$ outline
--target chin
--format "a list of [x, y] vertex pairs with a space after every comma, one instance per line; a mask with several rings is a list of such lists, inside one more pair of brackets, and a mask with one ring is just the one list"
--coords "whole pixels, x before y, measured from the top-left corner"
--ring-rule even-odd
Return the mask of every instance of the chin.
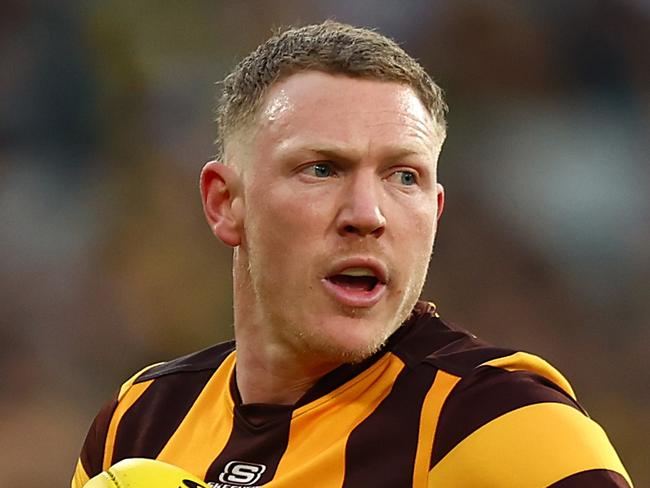
[[371, 319], [347, 318], [334, 321], [330, 321], [326, 330], [321, 330], [308, 336], [303, 335], [304, 343], [309, 352], [337, 363], [358, 363], [373, 355], [382, 348], [399, 324], [392, 327], [387, 327], [385, 322], [378, 324]]
[[321, 342], [318, 344], [311, 344], [308, 346], [310, 353], [318, 355], [328, 362], [340, 364], [354, 364], [359, 363], [371, 356], [375, 353], [380, 350], [384, 343], [379, 344], [367, 345], [364, 347], [349, 347], [339, 344]]

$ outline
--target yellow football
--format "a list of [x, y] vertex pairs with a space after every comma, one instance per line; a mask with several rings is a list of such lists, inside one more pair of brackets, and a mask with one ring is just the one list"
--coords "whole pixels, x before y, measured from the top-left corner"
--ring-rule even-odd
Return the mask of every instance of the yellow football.
[[160, 461], [138, 458], [131, 458], [118, 462], [107, 470], [92, 478], [85, 484], [83, 488], [210, 488], [207, 484], [193, 475], [178, 467]]

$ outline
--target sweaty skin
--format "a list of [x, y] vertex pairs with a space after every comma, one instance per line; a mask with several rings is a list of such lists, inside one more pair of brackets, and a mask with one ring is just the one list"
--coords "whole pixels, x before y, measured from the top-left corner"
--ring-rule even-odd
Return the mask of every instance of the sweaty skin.
[[[237, 343], [237, 384], [244, 402], [293, 404], [320, 376], [343, 363], [359, 361], [375, 352], [405, 319], [419, 297], [426, 275], [444, 199], [443, 187], [437, 182], [437, 162], [443, 135], [411, 88], [401, 84], [307, 71], [293, 75], [275, 84], [269, 91], [249, 136], [247, 146], [231, 140], [228, 152], [247, 156], [243, 164], [207, 163], [201, 176], [205, 212], [214, 234], [234, 249], [235, 336]], [[382, 282], [370, 291], [349, 290], [328, 278], [350, 267], [383, 276]]]

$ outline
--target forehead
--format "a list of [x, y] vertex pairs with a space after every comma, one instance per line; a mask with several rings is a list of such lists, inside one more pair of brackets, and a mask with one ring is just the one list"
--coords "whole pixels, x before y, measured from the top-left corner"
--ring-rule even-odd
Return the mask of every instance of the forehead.
[[422, 151], [438, 151], [442, 140], [439, 128], [413, 90], [408, 86], [400, 83], [350, 77], [342, 75], [334, 75], [316, 71], [308, 71], [292, 75], [272, 85], [262, 104], [254, 125], [255, 140], [263, 145], [285, 146], [289, 144], [314, 144], [320, 142], [354, 146], [379, 148], [382, 143], [414, 147]]

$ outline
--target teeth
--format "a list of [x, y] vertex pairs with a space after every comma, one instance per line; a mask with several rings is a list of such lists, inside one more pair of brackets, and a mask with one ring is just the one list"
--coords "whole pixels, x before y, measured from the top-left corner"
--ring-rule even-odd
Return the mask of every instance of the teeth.
[[351, 267], [353, 268], [348, 268], [344, 270], [339, 274], [343, 275], [356, 277], [367, 276], [374, 277], [375, 275], [371, 270], [367, 268], [357, 267]]

